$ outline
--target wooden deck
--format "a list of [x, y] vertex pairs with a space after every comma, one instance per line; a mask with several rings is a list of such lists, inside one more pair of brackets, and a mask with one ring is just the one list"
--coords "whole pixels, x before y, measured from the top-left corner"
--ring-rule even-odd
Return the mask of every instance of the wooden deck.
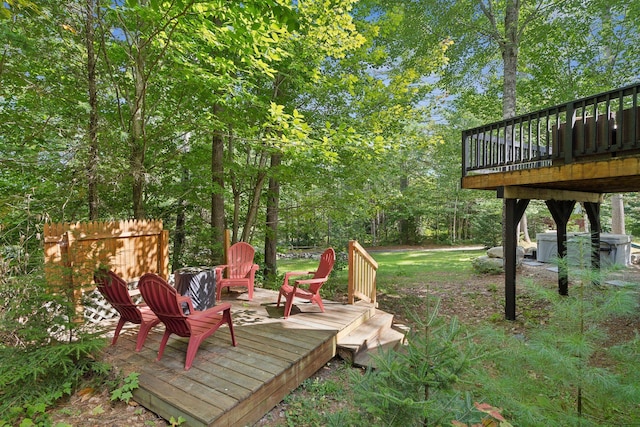
[[375, 310], [371, 304], [348, 305], [324, 300], [326, 312], [322, 314], [317, 306], [295, 301], [290, 318], [282, 319], [283, 307], [276, 308], [277, 292], [257, 288], [250, 303], [244, 293], [223, 293], [223, 300], [233, 303], [232, 315], [238, 346], [233, 348], [227, 326], [223, 327], [201, 345], [191, 369], [184, 372], [187, 339], [174, 336], [170, 339], [161, 361], [155, 361], [164, 326], [160, 325], [152, 330], [141, 352], [134, 352], [137, 328], [130, 329], [121, 335], [116, 346], [109, 347], [105, 352], [107, 360], [122, 371], [125, 376], [132, 372], [139, 372], [139, 387], [134, 393], [134, 400], [166, 419], [184, 417], [187, 426], [249, 426], [256, 422], [306, 379], [310, 377], [336, 355], [337, 339], [347, 334], [373, 315]]

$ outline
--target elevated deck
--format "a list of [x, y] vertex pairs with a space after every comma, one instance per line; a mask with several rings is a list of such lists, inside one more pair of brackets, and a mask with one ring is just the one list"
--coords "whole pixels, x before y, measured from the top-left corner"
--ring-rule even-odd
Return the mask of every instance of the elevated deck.
[[[505, 317], [509, 320], [516, 320], [516, 247], [518, 243], [517, 227], [531, 199], [544, 200], [556, 224], [557, 232], [557, 254], [559, 259], [566, 257], [567, 239], [567, 225], [576, 203], [582, 202], [589, 221], [591, 236], [591, 269], [600, 270], [600, 207], [605, 193], [636, 192], [640, 187], [640, 109], [637, 102], [640, 83], [590, 97], [464, 131], [462, 135], [462, 174], [461, 187], [467, 189], [494, 190], [503, 200], [503, 235], [505, 278]], [[561, 295], [568, 295], [568, 268], [560, 262], [558, 274], [558, 288]]]
[[184, 417], [187, 426], [251, 426], [306, 379], [310, 377], [336, 355], [336, 345], [338, 338], [346, 335], [376, 313], [373, 304], [348, 305], [324, 300], [326, 313], [321, 313], [317, 305], [297, 303], [288, 319], [282, 319], [283, 307], [276, 308], [277, 292], [257, 288], [251, 303], [246, 298], [246, 294], [223, 293], [223, 300], [233, 303], [232, 314], [238, 347], [231, 346], [228, 328], [223, 327], [201, 345], [190, 371], [183, 370], [186, 351], [186, 339], [172, 336], [161, 361], [155, 362], [160, 339], [164, 330], [162, 325], [152, 330], [141, 353], [134, 352], [137, 327], [123, 334], [116, 345], [106, 350], [107, 359], [125, 374], [138, 371], [140, 387], [134, 392], [134, 400], [166, 419]]
[[504, 187], [515, 186], [531, 188], [592, 193], [618, 193], [638, 191], [640, 183], [640, 111], [638, 107], [638, 94], [640, 84], [627, 87], [472, 129], [463, 132], [463, 165], [462, 188], [471, 189], [494, 190]]

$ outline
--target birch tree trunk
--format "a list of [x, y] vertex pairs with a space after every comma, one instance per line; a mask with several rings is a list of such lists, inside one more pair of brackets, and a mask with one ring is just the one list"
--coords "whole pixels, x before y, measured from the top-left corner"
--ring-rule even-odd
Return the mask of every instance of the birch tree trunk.
[[612, 220], [612, 224], [611, 229], [613, 234], [626, 234], [625, 219], [624, 214], [623, 194], [613, 194], [611, 198], [612, 211], [611, 212]]

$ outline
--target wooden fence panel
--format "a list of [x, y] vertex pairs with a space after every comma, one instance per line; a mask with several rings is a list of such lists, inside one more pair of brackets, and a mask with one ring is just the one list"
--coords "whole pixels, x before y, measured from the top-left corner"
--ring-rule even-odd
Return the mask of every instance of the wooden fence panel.
[[128, 282], [138, 280], [144, 273], [153, 272], [167, 279], [169, 272], [168, 231], [163, 230], [162, 221], [150, 220], [132, 220], [126, 221], [72, 223], [58, 223], [46, 224], [44, 230], [45, 273], [48, 282], [54, 286], [77, 290], [86, 287], [93, 288], [93, 272], [99, 265], [106, 265]]

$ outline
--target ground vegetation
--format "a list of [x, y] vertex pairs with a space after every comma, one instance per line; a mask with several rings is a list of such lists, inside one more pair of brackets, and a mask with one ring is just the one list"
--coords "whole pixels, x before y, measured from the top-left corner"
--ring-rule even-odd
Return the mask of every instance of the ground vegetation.
[[[591, 284], [590, 277], [573, 270], [569, 297], [559, 297], [557, 290], [557, 274], [552, 265], [522, 266], [518, 276], [518, 315], [515, 321], [504, 321], [503, 275], [476, 275], [469, 262], [484, 251], [474, 248], [455, 251], [438, 248], [390, 251], [372, 253], [381, 263], [379, 297], [380, 308], [395, 315], [395, 321], [413, 327], [412, 341], [415, 351], [383, 355], [382, 376], [346, 365], [339, 357], [330, 362], [259, 421], [257, 426], [316, 425], [422, 425], [426, 420], [434, 423], [435, 415], [466, 423], [477, 422], [488, 416], [474, 405], [482, 403], [500, 409], [500, 414], [513, 425], [563, 424], [602, 425], [632, 424], [640, 417], [633, 404], [639, 391], [635, 385], [637, 341], [640, 319], [636, 311], [637, 295], [611, 285], [597, 287]], [[169, 425], [133, 402], [109, 401], [109, 394], [97, 388], [89, 388], [64, 399], [52, 413], [56, 420], [78, 425], [98, 406], [104, 410], [105, 419], [132, 425]], [[608, 278], [631, 284], [640, 283], [640, 273], [636, 267], [606, 273]], [[328, 298], [344, 298], [343, 271], [338, 271], [326, 288]], [[304, 268], [314, 260], [297, 259], [283, 263], [291, 268]], [[421, 363], [434, 369], [424, 377], [418, 374]], [[448, 363], [435, 363], [446, 352]], [[425, 389], [433, 400], [425, 406]], [[381, 405], [386, 408], [383, 414], [376, 412]], [[380, 398], [379, 405], [370, 404]]]

